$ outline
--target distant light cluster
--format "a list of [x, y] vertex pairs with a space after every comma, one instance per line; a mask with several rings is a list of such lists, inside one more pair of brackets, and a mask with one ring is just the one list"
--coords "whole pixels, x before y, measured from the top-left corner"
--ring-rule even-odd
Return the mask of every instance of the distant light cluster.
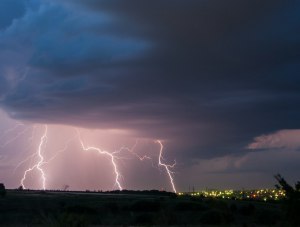
[[179, 192], [178, 194], [179, 196], [183, 196], [185, 195], [199, 197], [212, 198], [233, 199], [244, 200], [242, 199], [257, 200], [263, 201], [274, 200], [279, 200], [284, 199], [286, 198], [286, 194], [284, 190], [272, 189], [257, 189], [253, 190], [204, 190], [196, 192]]

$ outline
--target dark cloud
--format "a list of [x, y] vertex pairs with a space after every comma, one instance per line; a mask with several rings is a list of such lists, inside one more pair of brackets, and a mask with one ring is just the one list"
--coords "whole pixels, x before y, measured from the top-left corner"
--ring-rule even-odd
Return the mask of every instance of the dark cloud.
[[0, 28], [1, 30], [11, 25], [14, 19], [21, 17], [25, 14], [25, 3], [24, 1], [14, 0], [2, 0], [0, 3]]
[[1, 94], [7, 94], [0, 104], [15, 118], [43, 122], [63, 123], [90, 127], [113, 128], [122, 128], [134, 130], [141, 137], [169, 139], [172, 148], [187, 158], [217, 156], [244, 151], [245, 147], [255, 136], [286, 128], [299, 128], [300, 100], [299, 74], [300, 32], [299, 3], [295, 1], [240, 1], [236, 0], [180, 1], [155, 0], [148, 2], [134, 0], [68, 1], [59, 2], [50, 1], [30, 10], [7, 28], [0, 35], [0, 47], [6, 51], [0, 57], [6, 59], [0, 68], [16, 65], [29, 68], [25, 79], [17, 83], [9, 93], [4, 90], [1, 79]]
[[7, 85], [8, 87], [7, 82], [5, 79], [6, 78], [0, 77], [0, 92], [1, 90], [0, 95], [0, 100], [4, 97], [1, 97], [7, 93]]

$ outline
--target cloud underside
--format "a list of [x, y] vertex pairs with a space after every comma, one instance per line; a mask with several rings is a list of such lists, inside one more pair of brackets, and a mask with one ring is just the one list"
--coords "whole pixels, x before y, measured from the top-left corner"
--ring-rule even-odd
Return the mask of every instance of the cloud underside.
[[262, 135], [255, 138], [254, 141], [247, 146], [248, 149], [256, 150], [261, 149], [281, 149], [298, 150], [300, 147], [300, 139], [299, 141], [300, 136], [300, 132], [299, 128], [294, 130], [282, 130], [266, 135]]
[[44, 123], [59, 123], [106, 129], [123, 129], [135, 131], [136, 136], [169, 140], [181, 151], [185, 148], [192, 157], [202, 157], [217, 156], [241, 152], [255, 136], [287, 128], [300, 128], [300, 86], [299, 44], [300, 32], [299, 3], [282, 1], [240, 1], [236, 0], [224, 1], [220, 0], [204, 1], [152, 1], [147, 3], [135, 0], [123, 1], [119, 0], [87, 1], [15, 1], [16, 7], [10, 7], [5, 11], [9, 13], [0, 24], [0, 104], [13, 118]]

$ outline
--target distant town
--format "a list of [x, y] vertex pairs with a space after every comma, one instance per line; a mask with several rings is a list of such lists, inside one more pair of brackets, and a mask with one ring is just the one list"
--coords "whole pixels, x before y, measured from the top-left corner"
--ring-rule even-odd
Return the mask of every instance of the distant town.
[[284, 199], [286, 198], [286, 193], [284, 190], [278, 189], [264, 189], [242, 190], [220, 190], [208, 189], [206, 190], [197, 191], [189, 192], [182, 192], [176, 193], [180, 196], [189, 196], [207, 198], [231, 199], [240, 200], [249, 200], [266, 201], [270, 201], [275, 200], [273, 201]]

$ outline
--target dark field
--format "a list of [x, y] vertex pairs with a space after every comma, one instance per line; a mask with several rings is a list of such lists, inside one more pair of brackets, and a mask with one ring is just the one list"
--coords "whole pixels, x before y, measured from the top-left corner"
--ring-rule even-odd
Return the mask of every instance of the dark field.
[[199, 225], [208, 226], [212, 225], [231, 226], [280, 226], [284, 217], [284, 212], [281, 202], [272, 203], [264, 202], [204, 199], [189, 197], [180, 197], [170, 194], [154, 194], [156, 195], [138, 193], [134, 194], [114, 194], [62, 192], [14, 191], [8, 190], [7, 195], [0, 199], [0, 226], [79, 226], [120, 225], [124, 226], [135, 225], [172, 225], [177, 226], [188, 225]]

